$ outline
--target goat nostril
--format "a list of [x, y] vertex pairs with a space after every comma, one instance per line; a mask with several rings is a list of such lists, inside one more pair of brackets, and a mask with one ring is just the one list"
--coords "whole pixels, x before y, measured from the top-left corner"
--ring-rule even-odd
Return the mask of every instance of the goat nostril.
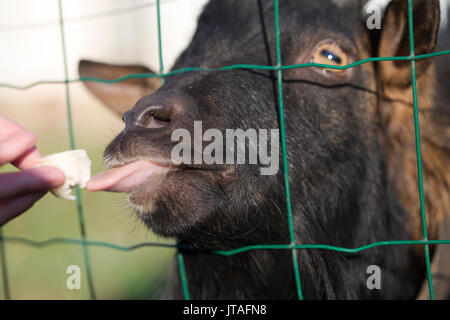
[[170, 122], [170, 120], [162, 119], [158, 119], [157, 117], [153, 116], [150, 120], [146, 126], [148, 128], [162, 128], [168, 126]]
[[137, 125], [140, 126], [153, 129], [165, 127], [169, 125], [170, 121], [170, 114], [167, 109], [160, 107], [151, 107], [141, 114], [138, 118], [136, 122]]

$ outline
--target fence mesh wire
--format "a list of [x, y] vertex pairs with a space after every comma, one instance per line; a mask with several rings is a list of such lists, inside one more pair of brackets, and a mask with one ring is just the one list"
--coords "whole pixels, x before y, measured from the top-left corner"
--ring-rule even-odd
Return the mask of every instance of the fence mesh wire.
[[[24, 90], [40, 84], [65, 84], [67, 118], [71, 149], [76, 149], [72, 119], [70, 91], [70, 83], [77, 82], [91, 81], [107, 83], [115, 83], [132, 78], [141, 78], [160, 77], [162, 85], [166, 77], [180, 73], [222, 71], [241, 69], [255, 69], [275, 71], [277, 76], [277, 89], [278, 93], [280, 136], [281, 141], [286, 203], [290, 240], [290, 244], [265, 244], [245, 246], [230, 250], [214, 250], [209, 253], [225, 256], [230, 256], [253, 250], [291, 250], [292, 258], [298, 300], [303, 298], [297, 250], [313, 249], [328, 250], [344, 253], [356, 253], [382, 246], [415, 245], [423, 245], [425, 252], [426, 272], [430, 299], [434, 301], [434, 294], [429, 253], [429, 245], [450, 244], [450, 240], [428, 240], [424, 195], [420, 137], [417, 87], [416, 78], [416, 60], [425, 59], [450, 54], [450, 50], [415, 56], [414, 43], [413, 10], [413, 0], [408, 0], [408, 15], [410, 52], [410, 56], [382, 57], [373, 57], [361, 60], [342, 66], [313, 63], [283, 65], [281, 57], [279, 18], [279, 0], [273, 0], [276, 38], [276, 54], [277, 62], [275, 66], [240, 64], [231, 65], [218, 68], [188, 67], [165, 73], [162, 50], [160, 0], [156, 0], [159, 60], [159, 74], [131, 74], [112, 80], [108, 80], [91, 77], [81, 77], [77, 79], [68, 79], [66, 43], [64, 29], [63, 6], [63, 0], [58, 0], [60, 33], [61, 37], [65, 80], [47, 80], [39, 81], [23, 86], [19, 86], [6, 83], [0, 83], [0, 87]], [[354, 248], [347, 248], [321, 244], [297, 244], [295, 237], [292, 215], [285, 128], [283, 89], [283, 71], [296, 68], [303, 68], [316, 67], [341, 70], [352, 68], [370, 62], [380, 62], [383, 61], [410, 61], [411, 66], [413, 104], [419, 195], [423, 240], [380, 241]], [[4, 237], [0, 227], [0, 260], [2, 273], [4, 297], [11, 300], [5, 252], [5, 242], [18, 243], [38, 248], [57, 244], [76, 245], [82, 246], [89, 290], [90, 298], [96, 300], [96, 296], [88, 247], [101, 247], [123, 251], [130, 251], [145, 247], [161, 247], [178, 249], [177, 258], [184, 297], [186, 301], [190, 299], [190, 295], [182, 250], [200, 250], [191, 246], [180, 244], [171, 244], [152, 242], [145, 242], [130, 246], [122, 246], [106, 242], [86, 240], [83, 206], [80, 190], [76, 187], [76, 203], [81, 239], [55, 238], [44, 241], [35, 241], [18, 237]], [[130, 7], [134, 10], [146, 7], [150, 4], [144, 4], [138, 6]]]

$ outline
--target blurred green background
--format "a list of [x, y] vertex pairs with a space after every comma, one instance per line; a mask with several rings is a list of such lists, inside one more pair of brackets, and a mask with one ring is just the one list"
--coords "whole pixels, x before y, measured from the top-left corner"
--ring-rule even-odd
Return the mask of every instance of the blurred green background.
[[[36, 248], [16, 243], [6, 242], [6, 258], [10, 291], [13, 299], [88, 299], [89, 295], [85, 270], [82, 247], [78, 245], [64, 244], [56, 244], [46, 247]], [[99, 299], [145, 299], [155, 297], [155, 291], [160, 285], [175, 251], [171, 249], [146, 247], [134, 251], [124, 252], [102, 247], [89, 247], [95, 289]], [[158, 239], [133, 217], [126, 205], [124, 194], [101, 193], [91, 193], [83, 190], [82, 195], [86, 229], [88, 239], [109, 242], [125, 246], [147, 241], [168, 242], [163, 239]], [[14, 236], [40, 241], [58, 237], [80, 239], [80, 231], [75, 201], [62, 200], [48, 194], [27, 212], [2, 228], [4, 236]], [[1, 113], [19, 122], [28, 129], [38, 134], [38, 147], [43, 155], [70, 149], [66, 123], [63, 84], [52, 88], [55, 102], [51, 102], [48, 112], [44, 112], [45, 106], [24, 106], [15, 110], [1, 106], [5, 101], [0, 102]], [[81, 84], [72, 85], [72, 96], [76, 147], [86, 149], [93, 163], [92, 169], [95, 173], [102, 169], [102, 151], [113, 131], [119, 131], [122, 124], [116, 117], [101, 106], [94, 103], [88, 105], [81, 103], [79, 98], [82, 94]], [[82, 290], [67, 290], [66, 285], [66, 268], [70, 265], [79, 265], [82, 270]], [[17, 170], [8, 164], [1, 168], [1, 172]], [[4, 298], [2, 289], [0, 291], [0, 298]], [[42, 88], [32, 89], [41, 92]]]
[[[121, 64], [143, 64], [159, 71], [156, 10], [155, 0], [95, 0], [63, 0], [69, 79], [76, 79], [78, 61], [83, 58]], [[0, 2], [0, 84], [26, 85], [41, 80], [64, 80], [64, 74], [58, 4], [57, 0], [13, 0]], [[81, 245], [59, 244], [37, 248], [14, 242], [5, 242], [8, 281], [12, 299], [90, 299]], [[175, 251], [169, 248], [146, 247], [126, 252], [100, 247], [89, 247], [94, 286], [98, 299], [144, 299], [155, 298], [171, 264]], [[14, 120], [38, 136], [38, 149], [45, 155], [70, 149], [64, 84], [41, 84], [25, 90], [17, 90], [0, 86], [0, 113]], [[168, 242], [168, 239], [159, 239], [144, 227], [128, 210], [124, 194], [92, 193], [82, 190], [82, 195], [87, 239], [127, 246], [148, 241]], [[106, 145], [123, 127], [122, 121], [90, 95], [81, 83], [71, 83], [70, 87], [76, 148], [87, 150], [93, 163], [91, 172], [96, 173], [102, 170], [102, 154]], [[20, 237], [37, 241], [43, 241], [57, 237], [80, 239], [80, 230], [75, 202], [56, 198], [49, 193], [27, 212], [1, 228], [5, 237]], [[161, 12], [164, 62], [167, 69], [188, 42], [196, 25], [196, 16], [206, 0], [161, 0]], [[81, 266], [82, 290], [67, 290], [66, 285], [66, 270], [69, 265]], [[9, 164], [0, 168], [0, 172], [17, 170]], [[0, 299], [4, 299], [3, 284], [0, 276]]]

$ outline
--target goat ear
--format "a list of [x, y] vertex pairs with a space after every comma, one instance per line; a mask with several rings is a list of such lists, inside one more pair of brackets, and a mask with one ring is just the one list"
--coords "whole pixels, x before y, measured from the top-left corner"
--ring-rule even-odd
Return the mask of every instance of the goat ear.
[[[408, 12], [408, 0], [392, 0], [386, 10], [383, 21], [378, 49], [378, 55], [382, 57], [401, 56], [410, 56], [410, 50]], [[440, 20], [440, 7], [439, 0], [413, 0], [413, 17], [414, 35], [415, 55], [419, 55], [431, 53], [435, 50], [439, 30]], [[389, 85], [393, 85], [399, 87], [406, 87], [411, 85], [411, 65], [410, 61], [402, 60], [404, 61], [391, 61], [381, 63], [381, 68], [382, 80]], [[431, 59], [421, 59], [416, 61], [417, 78], [424, 74], [431, 63]]]
[[[126, 111], [132, 108], [137, 101], [141, 98], [156, 91], [160, 86], [160, 78], [133, 78], [115, 83], [107, 83], [92, 81], [84, 81], [84, 84], [90, 92], [102, 101], [105, 105], [118, 114], [121, 115]], [[123, 66], [100, 63], [86, 60], [79, 61], [79, 73], [82, 78], [87, 77], [92, 77], [111, 80], [131, 74], [137, 74], [155, 73], [145, 67], [135, 65]]]

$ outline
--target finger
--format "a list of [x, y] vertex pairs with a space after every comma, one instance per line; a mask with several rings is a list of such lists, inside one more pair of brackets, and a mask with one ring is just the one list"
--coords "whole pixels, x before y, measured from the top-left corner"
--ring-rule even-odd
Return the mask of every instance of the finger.
[[29, 194], [18, 197], [8, 200], [4, 201], [0, 201], [0, 227], [12, 219], [31, 208], [35, 202], [45, 195], [45, 192], [40, 192], [42, 193]]
[[22, 170], [25, 170], [33, 168], [36, 164], [38, 160], [42, 157], [41, 153], [37, 150], [36, 146], [33, 146], [32, 148], [28, 150], [16, 160], [12, 162], [13, 165]]
[[2, 165], [16, 160], [33, 147], [37, 140], [36, 136], [32, 133], [28, 131], [20, 131], [1, 140], [0, 141], [0, 165]]
[[46, 166], [44, 167], [40, 167], [18, 172], [12, 172], [0, 174], [0, 200], [5, 200], [23, 195], [29, 193], [43, 192], [62, 185], [65, 181], [65, 174], [60, 170], [53, 167]]
[[20, 125], [4, 116], [0, 115], [0, 139], [3, 139], [7, 136], [20, 131], [25, 131], [25, 129]]
[[[0, 141], [9, 138], [14, 135], [21, 132], [28, 132], [24, 135], [30, 135], [31, 139], [35, 138], [34, 134], [26, 130], [21, 126], [13, 121], [1, 115], [0, 116]], [[22, 170], [33, 168], [36, 163], [42, 156], [37, 150], [37, 149], [34, 145], [23, 154], [24, 155], [19, 155], [18, 159], [14, 160], [13, 164]], [[4, 148], [2, 150], [9, 150]], [[8, 145], [4, 146], [7, 148]]]

